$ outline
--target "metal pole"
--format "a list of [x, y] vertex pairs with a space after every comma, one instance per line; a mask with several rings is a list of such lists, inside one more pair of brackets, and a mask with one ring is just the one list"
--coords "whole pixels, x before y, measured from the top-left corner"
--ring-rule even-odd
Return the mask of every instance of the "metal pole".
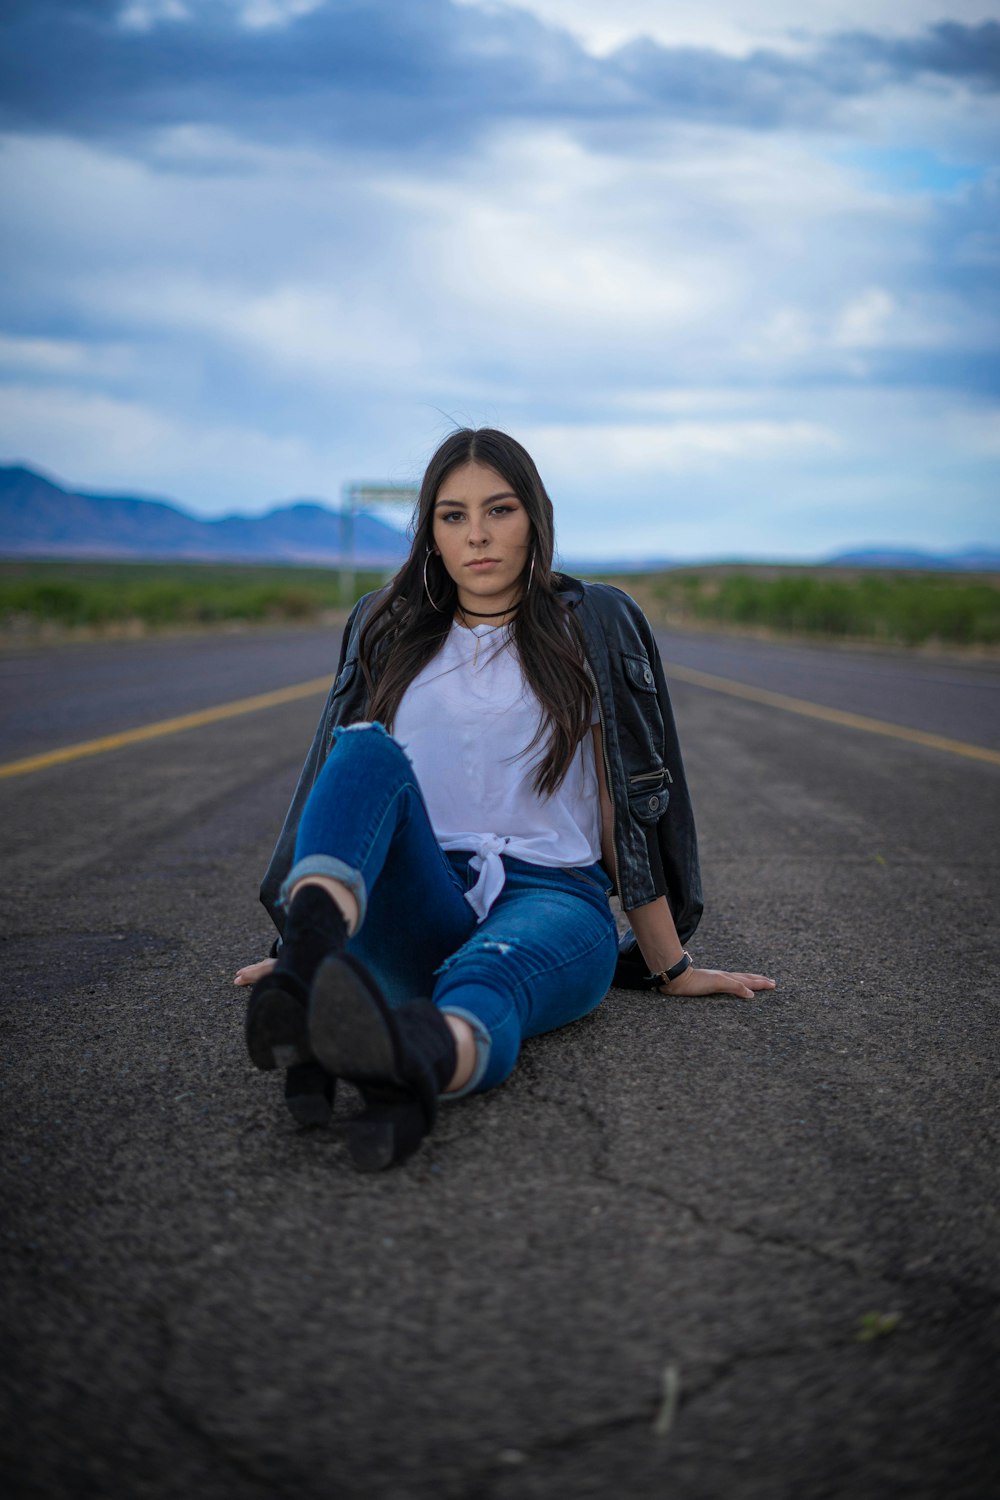
[[341, 607], [350, 608], [354, 602], [354, 587], [355, 579], [354, 556], [355, 527], [354, 523], [355, 505], [355, 484], [345, 483], [342, 490], [341, 525], [341, 564], [339, 576], [339, 595]]

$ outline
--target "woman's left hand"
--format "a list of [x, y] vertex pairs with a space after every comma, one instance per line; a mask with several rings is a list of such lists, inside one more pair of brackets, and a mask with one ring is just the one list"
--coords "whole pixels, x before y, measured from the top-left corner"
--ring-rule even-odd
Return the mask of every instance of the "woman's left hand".
[[272, 957], [246, 966], [238, 970], [233, 981], [235, 985], [243, 987], [254, 985], [257, 981], [273, 971], [276, 966], [276, 960]]
[[753, 998], [755, 992], [774, 989], [775, 981], [768, 977], [756, 974], [705, 969], [691, 966], [669, 984], [657, 986], [660, 994], [671, 996], [704, 996], [716, 994], [731, 994], [746, 999]]

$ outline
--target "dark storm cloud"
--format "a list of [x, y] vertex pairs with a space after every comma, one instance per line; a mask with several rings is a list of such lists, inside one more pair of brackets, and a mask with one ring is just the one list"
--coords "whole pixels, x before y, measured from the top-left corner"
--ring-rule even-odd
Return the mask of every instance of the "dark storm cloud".
[[1000, 25], [990, 22], [973, 28], [949, 23], [935, 26], [919, 38], [897, 40], [859, 33], [832, 36], [812, 54], [792, 57], [760, 50], [745, 58], [734, 58], [704, 49], [663, 47], [645, 38], [621, 48], [612, 61], [633, 86], [634, 98], [648, 106], [655, 101], [666, 113], [752, 128], [821, 122], [839, 100], [875, 92], [890, 82], [915, 81], [925, 76], [956, 80], [989, 90], [1000, 86]]
[[435, 140], [465, 146], [479, 124], [499, 117], [569, 112], [601, 87], [600, 70], [570, 38], [516, 12], [494, 17], [437, 0], [402, 6], [393, 0], [336, 1], [281, 28], [250, 29], [227, 6], [203, 5], [191, 21], [166, 21], [147, 30], [122, 29], [111, 4], [85, 5], [44, 0], [5, 13], [0, 33], [0, 121], [6, 127], [108, 137], [178, 123], [219, 124], [267, 140], [335, 140], [379, 147]]
[[11, 0], [0, 22], [0, 125], [9, 130], [132, 139], [158, 127], [182, 124], [216, 125], [262, 141], [331, 141], [376, 149], [430, 146], [439, 151], [465, 151], [483, 127], [507, 119], [558, 119], [566, 123], [683, 118], [761, 128], [823, 121], [841, 98], [876, 91], [888, 82], [931, 76], [991, 89], [999, 83], [1000, 25], [940, 24], [916, 38], [895, 40], [860, 34], [833, 37], [809, 56], [792, 58], [762, 51], [738, 60], [704, 49], [664, 47], [649, 40], [637, 40], [604, 59], [591, 58], [570, 36], [514, 9], [489, 13], [439, 0], [336, 0], [281, 27], [249, 28], [225, 3], [202, 4], [190, 19], [161, 21], [143, 30], [121, 25], [122, 6], [112, 0]]
[[932, 27], [922, 37], [910, 39], [881, 39], [865, 35], [847, 36], [840, 39], [840, 47], [845, 54], [867, 62], [897, 79], [906, 79], [923, 74], [949, 78], [993, 91], [1000, 87], [1000, 22], [987, 22], [973, 27], [945, 21]]

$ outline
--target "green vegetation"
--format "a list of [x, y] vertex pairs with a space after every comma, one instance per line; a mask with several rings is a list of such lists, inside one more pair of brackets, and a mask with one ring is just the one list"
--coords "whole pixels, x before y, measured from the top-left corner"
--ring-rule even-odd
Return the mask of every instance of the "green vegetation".
[[601, 575], [632, 593], [657, 622], [692, 627], [708, 623], [741, 630], [914, 646], [931, 643], [968, 647], [996, 645], [1000, 640], [1000, 579], [992, 575], [725, 565], [636, 575]]
[[[1000, 643], [1000, 576], [756, 566], [719, 565], [644, 574], [601, 574], [637, 598], [655, 622], [690, 628], [716, 626], [737, 631], [774, 632], [830, 639], [855, 639], [884, 644], [990, 647]], [[207, 627], [229, 623], [307, 623], [348, 607], [358, 595], [384, 582], [385, 573], [357, 573], [353, 590], [343, 593], [337, 568], [169, 563], [0, 561], [0, 629], [5, 633], [84, 631], [112, 632]]]
[[869, 1343], [886, 1336], [894, 1331], [901, 1322], [901, 1314], [894, 1312], [885, 1313], [869, 1312], [860, 1318], [854, 1337], [857, 1342]]
[[4, 631], [48, 629], [112, 631], [123, 628], [203, 627], [230, 622], [309, 622], [332, 610], [348, 608], [354, 598], [383, 582], [384, 573], [357, 573], [352, 598], [343, 593], [337, 569], [172, 563], [39, 562], [0, 561], [0, 626]]

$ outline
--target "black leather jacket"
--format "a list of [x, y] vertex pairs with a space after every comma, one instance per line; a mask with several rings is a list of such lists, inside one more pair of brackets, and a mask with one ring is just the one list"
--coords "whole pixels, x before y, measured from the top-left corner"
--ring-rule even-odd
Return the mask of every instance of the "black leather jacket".
[[[583, 582], [560, 575], [560, 595], [576, 615], [582, 630], [602, 725], [608, 784], [614, 801], [618, 896], [625, 911], [666, 895], [682, 942], [689, 941], [703, 909], [694, 820], [668, 692], [657, 647], [644, 613], [626, 593], [609, 585]], [[280, 931], [284, 913], [276, 906], [280, 886], [291, 867], [299, 816], [339, 727], [366, 719], [367, 695], [358, 657], [359, 630], [374, 593], [357, 602], [346, 625], [338, 670], [261, 887], [261, 899]], [[635, 985], [643, 966], [635, 954]]]

